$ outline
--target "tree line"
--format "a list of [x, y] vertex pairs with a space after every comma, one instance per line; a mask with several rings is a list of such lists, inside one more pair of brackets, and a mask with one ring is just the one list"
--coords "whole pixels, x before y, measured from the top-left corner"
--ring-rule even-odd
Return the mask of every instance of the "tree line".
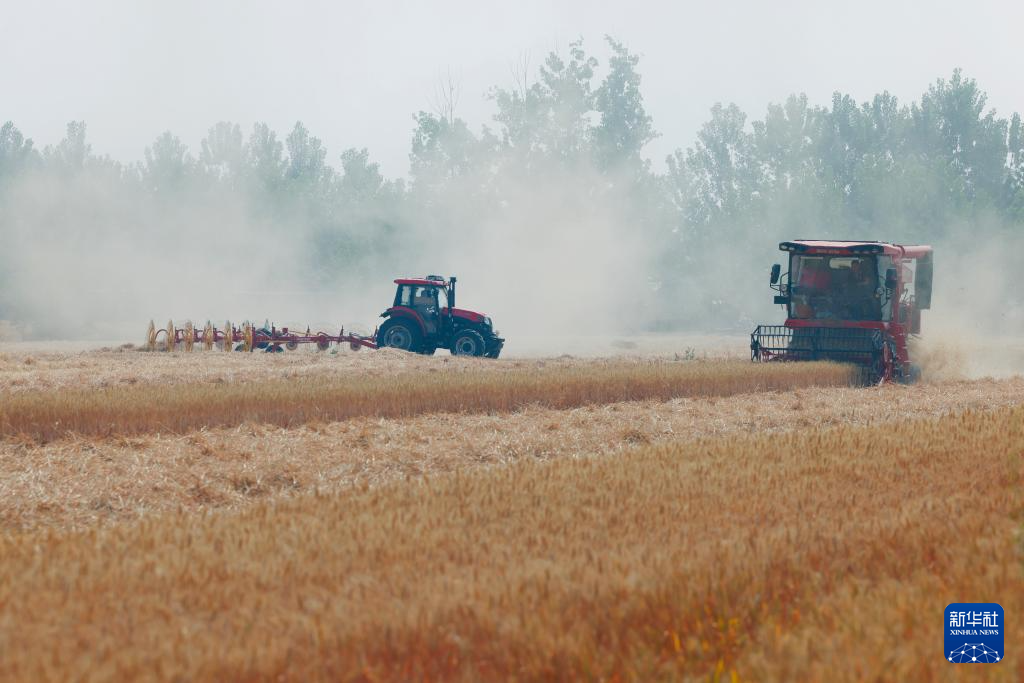
[[[747, 290], [702, 286], [722, 258], [738, 264], [770, 264], [774, 240], [801, 237], [863, 238], [911, 242], [939, 241], [960, 234], [1018, 234], [1024, 222], [1024, 134], [1019, 113], [1003, 118], [990, 109], [979, 83], [958, 71], [931, 84], [918, 100], [905, 104], [884, 90], [864, 103], [837, 91], [828, 104], [815, 104], [795, 93], [754, 119], [733, 104], [715, 104], [692, 144], [673, 152], [658, 169], [645, 156], [646, 145], [659, 135], [644, 105], [638, 56], [617, 40], [606, 38], [604, 65], [577, 40], [564, 52], [550, 52], [536, 70], [518, 69], [514, 85], [492, 88], [493, 122], [476, 128], [460, 117], [450, 90], [434, 110], [414, 114], [408, 179], [386, 179], [366, 149], [349, 149], [334, 157], [300, 121], [284, 137], [261, 122], [245, 132], [235, 123], [217, 122], [193, 151], [169, 131], [153, 140], [138, 163], [121, 163], [91, 149], [85, 122], [69, 122], [63, 141], [40, 149], [10, 121], [0, 126], [0, 235], [41, 235], [52, 240], [174, 230], [212, 207], [232, 206], [232, 219], [256, 238], [281, 232], [296, 244], [297, 256], [312, 280], [328, 287], [340, 272], [367, 272], [398, 264], [413, 267], [440, 242], [453, 239], [513, 238], [524, 221], [543, 223], [551, 206], [564, 201], [586, 220], [608, 220], [618, 238], [645, 246], [629, 265], [643, 274], [640, 294], [661, 326], [683, 326], [688, 315], [702, 314], [724, 322], [743, 316], [741, 308], [715, 303]], [[0, 250], [0, 282], [16, 268], [17, 250]], [[0, 289], [0, 318], [16, 316], [18, 304]]]

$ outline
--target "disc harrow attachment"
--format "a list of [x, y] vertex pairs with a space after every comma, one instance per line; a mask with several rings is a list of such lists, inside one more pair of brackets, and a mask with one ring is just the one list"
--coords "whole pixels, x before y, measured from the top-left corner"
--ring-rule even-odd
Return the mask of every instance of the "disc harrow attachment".
[[347, 344], [354, 352], [364, 347], [373, 349], [377, 348], [376, 333], [368, 337], [353, 333], [347, 333], [342, 326], [336, 335], [323, 331], [312, 332], [308, 327], [304, 332], [296, 332], [287, 327], [279, 328], [273, 325], [258, 327], [247, 321], [237, 328], [228, 321], [219, 329], [208, 321], [200, 330], [190, 321], [186, 321], [182, 327], [176, 327], [172, 321], [168, 321], [166, 328], [158, 329], [152, 320], [147, 330], [145, 346], [147, 350], [155, 351], [159, 348], [166, 351], [180, 349], [191, 353], [197, 344], [201, 344], [204, 350], [213, 350], [218, 344], [221, 350], [279, 352], [296, 350], [302, 345], [313, 344], [319, 351], [326, 351], [333, 345]]

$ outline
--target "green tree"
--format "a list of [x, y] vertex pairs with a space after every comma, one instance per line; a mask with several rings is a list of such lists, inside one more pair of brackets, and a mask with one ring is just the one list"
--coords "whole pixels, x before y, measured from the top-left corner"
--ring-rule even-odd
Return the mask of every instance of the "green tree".
[[290, 182], [302, 184], [308, 187], [315, 187], [328, 178], [328, 168], [326, 164], [327, 151], [319, 138], [311, 137], [302, 122], [297, 122], [285, 142], [288, 153], [287, 167], [285, 171], [285, 176]]
[[145, 159], [142, 170], [143, 179], [147, 187], [151, 190], [164, 195], [180, 192], [189, 175], [194, 162], [188, 152], [187, 148], [178, 137], [173, 135], [170, 131], [166, 131], [155, 140], [152, 145], [146, 148], [144, 154]]
[[922, 97], [921, 102], [911, 107], [911, 146], [922, 160], [927, 160], [943, 190], [950, 197], [949, 208], [960, 214], [970, 214], [993, 205], [1000, 194], [1005, 180], [1007, 152], [1007, 121], [996, 118], [994, 110], [985, 111], [987, 97], [974, 80], [965, 78], [958, 68], [949, 81], [942, 79], [937, 80]]
[[51, 164], [65, 172], [75, 172], [83, 170], [91, 155], [91, 146], [86, 141], [86, 125], [84, 121], [72, 121], [67, 124], [65, 137], [54, 147], [47, 147], [44, 151], [44, 155]]
[[719, 102], [711, 108], [711, 119], [702, 126], [694, 146], [687, 151], [687, 165], [693, 181], [693, 197], [690, 214], [695, 222], [707, 225], [722, 219], [736, 219], [748, 205], [759, 187], [756, 165], [753, 161], [753, 137], [745, 131], [746, 115], [733, 103], [724, 108]]
[[283, 144], [278, 140], [275, 132], [271, 130], [267, 124], [261, 122], [255, 124], [245, 149], [249, 168], [255, 192], [267, 201], [273, 202], [279, 193], [285, 177], [286, 162], [283, 157]]
[[206, 137], [202, 140], [199, 161], [204, 171], [217, 179], [236, 185], [243, 175], [246, 164], [246, 152], [240, 127], [236, 124], [228, 122], [219, 122], [209, 129]]
[[626, 47], [607, 35], [606, 40], [613, 53], [609, 61], [609, 72], [595, 93], [594, 104], [596, 110], [600, 115], [600, 122], [594, 131], [594, 141], [599, 161], [605, 168], [628, 164], [635, 167], [646, 167], [641, 155], [644, 147], [658, 135], [653, 128], [653, 120], [646, 112], [640, 87], [641, 77], [637, 70], [639, 56], [630, 53]]
[[0, 126], [0, 183], [6, 177], [14, 177], [21, 173], [35, 160], [37, 155], [33, 147], [33, 140], [25, 138], [12, 122], [9, 121]]

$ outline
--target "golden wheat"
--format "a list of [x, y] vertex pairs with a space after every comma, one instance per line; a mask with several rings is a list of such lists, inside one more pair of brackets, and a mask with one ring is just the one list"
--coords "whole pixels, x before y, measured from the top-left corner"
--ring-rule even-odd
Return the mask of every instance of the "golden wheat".
[[[874, 428], [844, 428], [641, 448], [621, 456], [534, 463], [330, 495], [310, 495], [223, 515], [177, 515], [71, 534], [44, 532], [0, 538], [0, 678], [25, 680], [112, 679], [261, 680], [675, 680], [685, 676], [742, 680], [952, 680], [963, 672], [941, 656], [943, 606], [957, 600], [996, 600], [1011, 614], [1024, 614], [1020, 551], [1014, 539], [1022, 506], [1020, 443], [1024, 443], [1024, 408]], [[982, 672], [996, 680], [1021, 680], [1024, 658], [1012, 648], [1003, 662]], [[1024, 620], [1008, 620], [1007, 644], [1024, 642]]]
[[337, 491], [364, 484], [374, 485], [460, 470], [499, 467], [525, 460], [548, 460], [598, 454], [613, 456], [638, 444], [658, 444], [748, 432], [772, 432], [821, 426], [879, 424], [894, 418], [918, 418], [1019, 404], [1024, 396], [1024, 378], [1009, 380], [870, 388], [811, 388], [782, 393], [618, 403], [561, 410], [537, 407], [502, 414], [436, 414], [397, 419], [360, 418], [288, 429], [252, 424], [178, 434], [147, 434], [121, 438], [75, 437], [37, 445], [12, 440], [0, 441], [0, 531], [42, 527], [78, 528], [182, 509], [189, 511], [236, 508], [314, 490]]
[[445, 412], [507, 412], [531, 405], [559, 408], [644, 399], [667, 399], [685, 396], [719, 396], [750, 392], [785, 390], [801, 387], [850, 385], [853, 375], [847, 366], [824, 363], [786, 364], [754, 364], [738, 361], [656, 363], [608, 363], [581, 368], [462, 373], [414, 372], [351, 379], [307, 377], [300, 381], [270, 380], [258, 383], [114, 387], [44, 392], [16, 392], [4, 397], [0, 407], [0, 435], [49, 440], [70, 434], [91, 435], [124, 435], [158, 431], [179, 433], [202, 427], [227, 426], [250, 422], [289, 426], [363, 416], [396, 417]]

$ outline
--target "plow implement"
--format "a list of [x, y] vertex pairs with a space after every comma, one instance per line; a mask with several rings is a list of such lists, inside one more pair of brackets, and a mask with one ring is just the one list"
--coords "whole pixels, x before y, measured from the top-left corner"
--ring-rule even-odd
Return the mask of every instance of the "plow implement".
[[792, 327], [781, 325], [759, 325], [751, 335], [751, 360], [764, 362], [793, 361], [829, 361], [855, 364], [859, 369], [860, 381], [865, 384], [873, 384], [883, 380], [893, 379], [895, 353], [893, 342], [889, 340], [881, 329], [820, 327]]
[[247, 321], [237, 328], [227, 321], [221, 330], [207, 322], [202, 329], [196, 327], [189, 321], [179, 328], [170, 320], [166, 327], [158, 329], [151, 320], [147, 333], [146, 348], [152, 351], [181, 349], [189, 353], [198, 345], [207, 350], [218, 348], [224, 351], [247, 351], [262, 350], [268, 352], [278, 352], [295, 350], [302, 344], [314, 344], [320, 351], [325, 351], [333, 345], [347, 344], [354, 352], [364, 347], [377, 349], [376, 334], [369, 337], [347, 332], [342, 327], [336, 335], [323, 331], [311, 332], [308, 327], [305, 332], [296, 332], [286, 327], [278, 328], [272, 325], [257, 327]]
[[345, 331], [343, 327], [335, 334], [323, 331], [313, 332], [308, 328], [300, 332], [266, 323], [261, 327], [255, 327], [250, 321], [237, 328], [227, 321], [220, 330], [208, 322], [201, 330], [188, 321], [180, 329], [170, 320], [165, 328], [158, 329], [152, 320], [149, 325], [145, 346], [150, 351], [181, 349], [189, 353], [199, 344], [206, 350], [217, 348], [222, 350], [279, 352], [296, 350], [302, 344], [313, 344], [322, 352], [334, 345], [347, 344], [354, 352], [364, 347], [373, 349], [388, 347], [430, 356], [439, 349], [448, 349], [453, 355], [498, 358], [505, 341], [494, 328], [490, 316], [455, 306], [456, 277], [444, 278], [435, 274], [422, 278], [399, 278], [394, 281], [397, 286], [392, 305], [379, 316], [386, 320], [369, 336]]

